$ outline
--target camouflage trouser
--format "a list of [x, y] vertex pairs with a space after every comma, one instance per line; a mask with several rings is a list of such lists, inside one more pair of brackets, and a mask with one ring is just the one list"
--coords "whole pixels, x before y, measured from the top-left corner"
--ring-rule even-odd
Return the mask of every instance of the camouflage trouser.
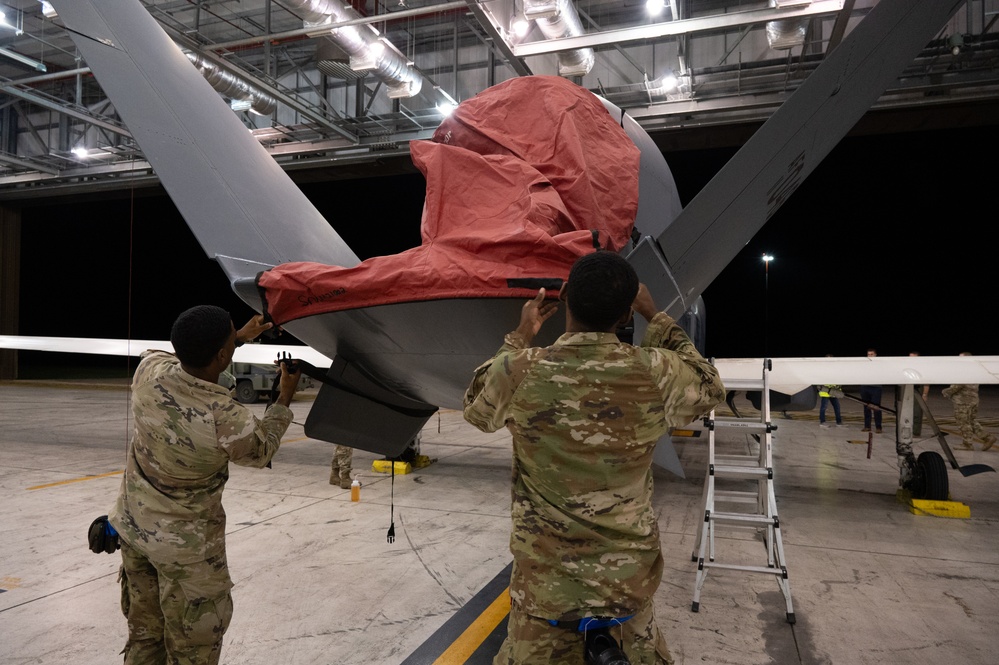
[[986, 436], [985, 432], [977, 419], [978, 404], [970, 404], [954, 403], [954, 409], [955, 419], [965, 441], [970, 442], [975, 439], [980, 439]]
[[348, 446], [336, 445], [331, 465], [331, 471], [338, 475], [341, 480], [350, 480], [350, 475], [352, 467], [352, 455], [353, 449]]
[[224, 634], [232, 616], [231, 582], [224, 554], [211, 560], [183, 565], [154, 563], [122, 540], [121, 544], [122, 566], [120, 572], [122, 611], [128, 622], [129, 638], [124, 650], [126, 665], [214, 665], [218, 663]]
[[[520, 610], [517, 603], [513, 601], [508, 622], [508, 634], [493, 661], [493, 665], [581, 665], [584, 661], [584, 635], [577, 630], [551, 626], [546, 620], [531, 616]], [[656, 624], [652, 604], [650, 603], [632, 618], [620, 626], [610, 629], [611, 635], [619, 642], [633, 665], [674, 665], [665, 640]]]

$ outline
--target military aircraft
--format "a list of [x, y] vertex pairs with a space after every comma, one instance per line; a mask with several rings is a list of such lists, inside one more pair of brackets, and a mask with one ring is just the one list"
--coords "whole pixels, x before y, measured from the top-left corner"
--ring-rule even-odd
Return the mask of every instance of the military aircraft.
[[[137, 0], [52, 0], [52, 5], [206, 253], [218, 262], [236, 293], [255, 311], [269, 311], [283, 288], [261, 290], [268, 277], [290, 265], [333, 266], [336, 275], [368, 269], [334, 230], [338, 220], [325, 220], [256, 140]], [[622, 243], [610, 246], [628, 257], [661, 306], [684, 323], [695, 342], [703, 338], [702, 292], [792, 193], [956, 9], [958, 2], [911, 3], [906, 0], [882, 0], [686, 208], [682, 208], [668, 167], [659, 149], [632, 118], [609, 102], [599, 100], [607, 117], [595, 121], [620, 128], [614, 149], [637, 150], [631, 180], [617, 183], [638, 197]], [[314, 351], [313, 364], [330, 367], [305, 429], [310, 436], [392, 456], [400, 454], [438, 407], [458, 408], [473, 368], [491, 355], [517, 315], [524, 296], [540, 285], [554, 285], [568, 273], [572, 251], [561, 254], [561, 267], [534, 272], [514, 262], [530, 280], [504, 290], [492, 284], [478, 289], [450, 290], [451, 284], [434, 284], [434, 296], [396, 294], [386, 301], [357, 300], [326, 286], [312, 290], [314, 273], [299, 273], [299, 286], [282, 293], [319, 307], [300, 317], [286, 309], [275, 321]], [[819, 363], [822, 376], [798, 374], [788, 384], [845, 383], [995, 383], [996, 373], [971, 381], [965, 373], [941, 369], [912, 371], [914, 359], [929, 369], [931, 358], [908, 359], [904, 367], [882, 357], [847, 378], [843, 364]], [[532, 210], [563, 205], [548, 197], [550, 182], [530, 181], [528, 197], [543, 197]], [[458, 119], [435, 137], [436, 144], [464, 149]], [[664, 439], [660, 463], [682, 474], [671, 445]], [[762, 358], [721, 369], [723, 377], [737, 379], [736, 367], [762, 369]], [[776, 374], [784, 365], [778, 361], [771, 385], [778, 390], [785, 381]], [[388, 265], [418, 272], [404, 257]], [[550, 324], [537, 342], [551, 341], [557, 333]], [[584, 225], [573, 230], [575, 242], [593, 230]], [[501, 244], [476, 249], [487, 260]], [[256, 351], [242, 347], [240, 362], [262, 362], [245, 355]], [[155, 345], [133, 340], [128, 353]], [[534, 161], [528, 166], [545, 174]]]

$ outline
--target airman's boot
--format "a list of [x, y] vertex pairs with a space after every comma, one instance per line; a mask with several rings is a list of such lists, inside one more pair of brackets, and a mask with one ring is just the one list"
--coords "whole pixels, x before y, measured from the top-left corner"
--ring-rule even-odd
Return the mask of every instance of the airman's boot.
[[974, 450], [974, 448], [973, 444], [966, 440], [963, 440], [960, 446], [960, 449], [967, 450]]
[[[350, 471], [348, 470], [340, 477], [339, 484], [342, 489], [350, 489], [352, 481], [350, 475]], [[331, 478], [331, 483], [333, 482]]]
[[329, 479], [329, 484], [333, 485], [337, 485], [341, 483], [340, 478], [340, 471], [338, 466], [335, 465], [331, 467], [331, 471]]
[[990, 433], [983, 437], [984, 444], [982, 450], [985, 451], [991, 449], [998, 439], [995, 435]]

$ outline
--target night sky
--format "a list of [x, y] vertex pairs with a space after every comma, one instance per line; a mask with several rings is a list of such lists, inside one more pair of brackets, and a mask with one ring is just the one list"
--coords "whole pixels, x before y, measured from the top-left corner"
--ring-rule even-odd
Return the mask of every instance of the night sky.
[[[996, 201], [999, 125], [985, 128], [845, 138], [706, 291], [707, 355], [718, 357], [780, 356], [862, 356], [871, 345], [882, 355], [951, 355], [966, 350], [976, 354], [999, 354], [999, 339], [991, 322], [995, 309]], [[138, 191], [130, 198], [25, 208], [23, 216], [21, 326], [22, 335], [165, 338], [175, 314], [194, 304], [213, 303], [229, 308], [238, 324], [254, 313], [232, 294], [222, 270], [204, 254], [168, 198]], [[418, 243], [424, 181], [419, 174], [313, 184], [302, 188], [361, 258], [397, 252]], [[736, 149], [666, 154], [684, 204], [689, 201]], [[766, 251], [776, 257], [766, 274], [761, 256]], [[35, 354], [22, 354], [22, 367], [35, 360]]]

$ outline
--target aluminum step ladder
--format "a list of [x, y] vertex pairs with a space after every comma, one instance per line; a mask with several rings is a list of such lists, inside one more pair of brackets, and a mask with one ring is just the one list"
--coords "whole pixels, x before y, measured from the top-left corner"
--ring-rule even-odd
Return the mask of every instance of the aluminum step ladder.
[[[691, 557], [698, 565], [691, 611], [699, 612], [701, 590], [710, 569], [722, 569], [775, 576], [786, 603], [787, 622], [794, 625], [795, 619], [775, 497], [772, 452], [772, 436], [776, 426], [771, 423], [769, 384], [770, 359], [764, 359], [760, 380], [730, 380], [725, 383], [726, 390], [761, 391], [760, 419], [736, 417], [716, 417], [714, 410], [704, 419], [708, 432], [709, 457], [703, 493], [704, 519]], [[762, 537], [766, 553], [766, 565], [746, 565], [739, 563], [716, 561], [716, 532], [718, 528], [751, 530]], [[716, 436], [719, 429], [740, 429], [759, 442], [758, 453], [753, 455], [750, 443], [747, 452], [739, 454], [718, 454]]]

